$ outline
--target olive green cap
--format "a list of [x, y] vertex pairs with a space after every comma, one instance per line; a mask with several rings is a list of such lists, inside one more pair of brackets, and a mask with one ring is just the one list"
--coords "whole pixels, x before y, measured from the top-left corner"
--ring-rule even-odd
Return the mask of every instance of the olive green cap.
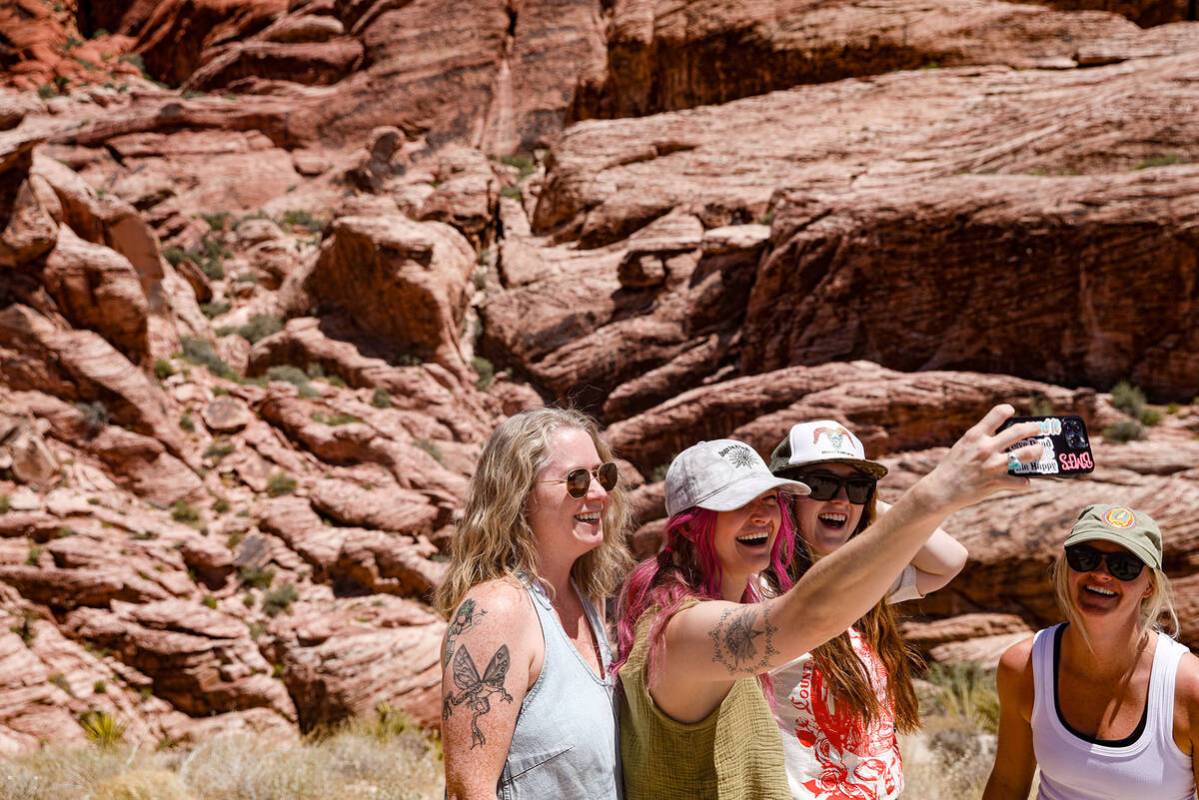
[[1125, 548], [1137, 556], [1151, 568], [1160, 569], [1162, 562], [1162, 537], [1159, 527], [1153, 518], [1143, 512], [1124, 506], [1105, 504], [1095, 504], [1084, 508], [1064, 543], [1067, 546], [1087, 541], [1100, 540], [1112, 542]]

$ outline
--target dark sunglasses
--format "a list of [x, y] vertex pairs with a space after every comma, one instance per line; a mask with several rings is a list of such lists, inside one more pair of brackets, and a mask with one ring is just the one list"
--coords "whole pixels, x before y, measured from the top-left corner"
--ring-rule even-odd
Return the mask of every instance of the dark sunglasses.
[[[542, 481], [548, 483], [565, 483], [568, 494], [576, 499], [584, 497], [588, 492], [592, 477], [593, 471], [585, 468], [577, 468], [569, 472], [564, 479]], [[607, 462], [595, 469], [594, 475], [600, 486], [606, 491], [611, 492], [618, 484], [619, 472], [617, 465], [613, 462]]]
[[1126, 552], [1103, 552], [1084, 544], [1075, 544], [1065, 548], [1066, 560], [1070, 568], [1077, 572], [1092, 572], [1098, 569], [1101, 562], [1105, 562], [1108, 572], [1116, 579], [1126, 582], [1135, 580], [1140, 574], [1145, 565], [1143, 561], [1136, 556]]
[[859, 475], [845, 477], [826, 472], [800, 474], [797, 479], [810, 487], [810, 499], [821, 501], [833, 500], [838, 494], [843, 486], [848, 500], [853, 505], [866, 504], [878, 483], [875, 478]]

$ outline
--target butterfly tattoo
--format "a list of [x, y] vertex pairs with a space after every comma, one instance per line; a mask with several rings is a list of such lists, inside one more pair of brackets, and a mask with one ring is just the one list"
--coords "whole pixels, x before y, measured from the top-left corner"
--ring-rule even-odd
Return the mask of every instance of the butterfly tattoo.
[[486, 740], [478, 725], [479, 718], [491, 710], [491, 696], [497, 692], [505, 702], [512, 703], [514, 698], [502, 687], [511, 663], [507, 645], [501, 645], [491, 659], [481, 677], [474, 661], [465, 646], [458, 648], [453, 658], [452, 673], [454, 682], [460, 691], [457, 695], [449, 694], [444, 700], [442, 718], [448, 720], [454, 707], [465, 704], [469, 707], [473, 714], [471, 722], [472, 741], [471, 748], [485, 744]]

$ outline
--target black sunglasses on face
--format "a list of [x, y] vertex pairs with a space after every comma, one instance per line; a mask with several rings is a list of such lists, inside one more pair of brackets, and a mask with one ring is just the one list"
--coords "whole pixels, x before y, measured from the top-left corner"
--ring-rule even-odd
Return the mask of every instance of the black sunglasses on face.
[[1136, 556], [1126, 552], [1103, 552], [1085, 544], [1076, 544], [1065, 548], [1066, 560], [1070, 568], [1077, 572], [1092, 572], [1097, 570], [1101, 562], [1106, 563], [1108, 573], [1118, 580], [1125, 582], [1133, 581], [1138, 577], [1145, 565], [1143, 561]]
[[828, 472], [800, 474], [797, 479], [810, 487], [810, 499], [821, 501], [831, 500], [839, 494], [842, 487], [845, 487], [847, 499], [851, 504], [862, 505], [868, 501], [877, 484], [876, 479], [860, 475], [845, 477]]
[[611, 492], [618, 484], [619, 472], [617, 465], [613, 462], [607, 462], [597, 467], [594, 471], [583, 468], [579, 468], [569, 471], [564, 479], [542, 481], [548, 483], [565, 483], [568, 493], [576, 499], [584, 497], [588, 492], [593, 474], [601, 487], [606, 491]]

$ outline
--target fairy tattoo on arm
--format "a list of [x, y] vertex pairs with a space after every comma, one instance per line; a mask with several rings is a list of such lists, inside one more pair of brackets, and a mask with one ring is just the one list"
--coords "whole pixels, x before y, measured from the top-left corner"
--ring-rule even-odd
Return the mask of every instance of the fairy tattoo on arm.
[[460, 691], [457, 695], [447, 694], [444, 701], [442, 716], [443, 720], [449, 719], [455, 706], [467, 704], [473, 715], [471, 720], [472, 748], [486, 744], [486, 739], [478, 725], [479, 718], [491, 711], [491, 695], [498, 693], [505, 702], [512, 703], [514, 699], [503, 686], [510, 666], [510, 658], [507, 645], [501, 645], [490, 660], [482, 677], [466, 646], [458, 648], [453, 658], [452, 673], [454, 682]]

